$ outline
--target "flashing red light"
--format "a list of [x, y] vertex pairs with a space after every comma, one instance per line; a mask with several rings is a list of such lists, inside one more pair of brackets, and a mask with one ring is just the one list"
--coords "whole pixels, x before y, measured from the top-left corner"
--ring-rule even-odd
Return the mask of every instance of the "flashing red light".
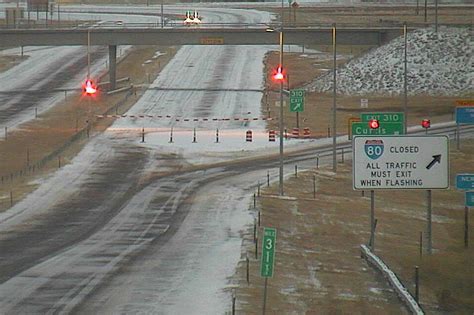
[[91, 79], [87, 79], [83, 87], [84, 89], [85, 94], [89, 95], [93, 95], [97, 92], [97, 88]]
[[279, 82], [283, 81], [285, 77], [284, 74], [283, 70], [281, 66], [277, 66], [279, 67], [274, 72], [272, 76], [273, 80]]
[[371, 120], [370, 120], [368, 124], [371, 129], [378, 129], [380, 126], [379, 120], [373, 119]]
[[423, 119], [421, 123], [422, 127], [426, 129], [430, 128], [431, 124], [430, 120], [428, 119]]

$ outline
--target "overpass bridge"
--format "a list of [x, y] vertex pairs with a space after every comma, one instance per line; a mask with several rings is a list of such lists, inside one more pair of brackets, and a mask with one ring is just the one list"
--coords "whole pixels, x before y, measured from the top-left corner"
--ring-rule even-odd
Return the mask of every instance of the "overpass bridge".
[[[89, 41], [91, 45], [107, 45], [109, 49], [109, 64], [110, 88], [114, 90], [116, 83], [116, 51], [118, 45], [279, 45], [279, 30], [267, 25], [224, 26], [214, 25], [210, 27], [183, 27], [161, 28], [154, 24], [125, 25], [118, 27], [110, 27], [94, 26], [54, 29], [49, 28], [37, 29], [0, 29], [0, 46], [61, 46], [82, 45], [87, 46]], [[367, 27], [345, 26], [336, 28], [336, 45], [360, 45], [379, 46], [401, 35], [402, 31], [401, 27]], [[333, 39], [333, 26], [311, 26], [309, 27], [285, 27], [283, 31], [284, 44], [305, 45], [332, 45]]]

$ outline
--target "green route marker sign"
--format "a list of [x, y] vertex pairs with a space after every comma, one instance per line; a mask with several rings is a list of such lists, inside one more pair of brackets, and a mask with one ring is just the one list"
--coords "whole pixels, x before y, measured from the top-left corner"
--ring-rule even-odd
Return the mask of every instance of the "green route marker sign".
[[292, 89], [294, 90], [290, 90], [290, 112], [303, 112], [304, 108], [304, 101], [305, 91], [302, 89]]
[[363, 135], [369, 136], [374, 135], [374, 136], [395, 135], [404, 135], [404, 122], [382, 122], [381, 120], [379, 128], [375, 129], [371, 129], [368, 124], [368, 122], [352, 122], [351, 132], [352, 130], [352, 136]]
[[272, 228], [264, 228], [263, 239], [262, 244], [261, 267], [261, 277], [272, 277], [273, 275], [275, 252], [276, 233], [276, 229]]
[[379, 120], [380, 123], [390, 122], [391, 123], [403, 123], [404, 121], [404, 113], [402, 112], [381, 112], [377, 113], [361, 113], [360, 117], [362, 122], [368, 122], [373, 119]]

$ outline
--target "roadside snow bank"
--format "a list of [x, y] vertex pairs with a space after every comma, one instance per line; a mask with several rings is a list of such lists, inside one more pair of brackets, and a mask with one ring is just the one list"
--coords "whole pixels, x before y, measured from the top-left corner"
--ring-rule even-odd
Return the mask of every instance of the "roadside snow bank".
[[[408, 33], [407, 40], [407, 82], [408, 94], [413, 95], [419, 94], [442, 95], [458, 95], [473, 91], [474, 69], [473, 46], [469, 29], [447, 28], [441, 27], [436, 34], [433, 29], [421, 29]], [[402, 35], [388, 44], [374, 49], [365, 55], [350, 61], [341, 69], [337, 70], [337, 92], [343, 94], [359, 95], [368, 94], [396, 95], [403, 93], [404, 63], [404, 39]], [[321, 92], [333, 90], [332, 77], [332, 71], [307, 85], [307, 90]]]

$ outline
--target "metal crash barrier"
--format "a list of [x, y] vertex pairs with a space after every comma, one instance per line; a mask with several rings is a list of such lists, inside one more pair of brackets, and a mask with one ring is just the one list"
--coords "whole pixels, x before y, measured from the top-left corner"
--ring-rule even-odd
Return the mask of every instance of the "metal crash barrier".
[[413, 314], [422, 315], [424, 314], [424, 312], [418, 303], [400, 281], [394, 272], [390, 270], [386, 264], [369, 249], [366, 245], [362, 244], [361, 246], [361, 253], [364, 258], [372, 265], [381, 272], [395, 290], [398, 296]]

